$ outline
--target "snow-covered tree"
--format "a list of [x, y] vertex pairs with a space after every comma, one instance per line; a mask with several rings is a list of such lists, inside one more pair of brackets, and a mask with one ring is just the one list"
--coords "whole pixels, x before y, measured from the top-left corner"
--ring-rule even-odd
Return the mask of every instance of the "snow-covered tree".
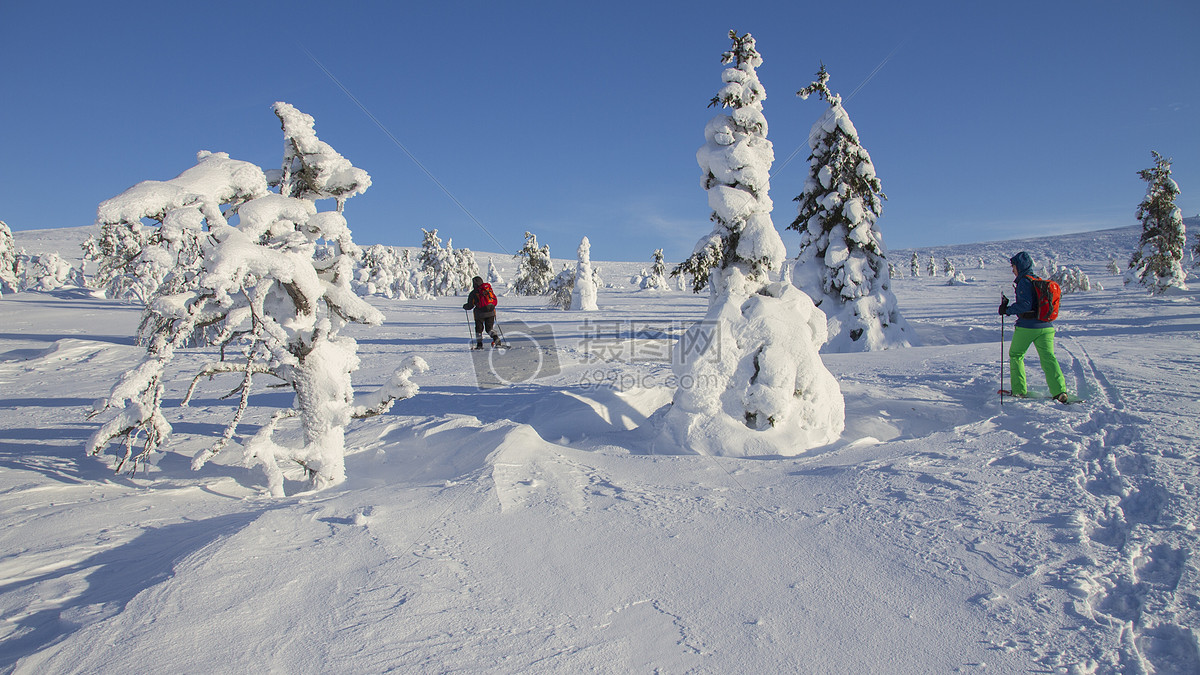
[[983, 257], [979, 256], [977, 260], [977, 269], [985, 269], [985, 261]]
[[648, 274], [642, 274], [638, 280], [637, 284], [640, 289], [645, 290], [666, 290], [669, 288], [667, 278], [667, 272], [665, 262], [663, 249], [655, 249], [653, 256], [653, 261], [652, 266]]
[[[200, 161], [207, 189], [182, 200], [173, 181], [135, 186], [105, 204], [134, 213], [164, 213], [164, 224], [177, 209], [201, 214], [193, 224], [207, 232], [201, 240], [203, 268], [192, 288], [176, 294], [156, 294], [145, 310], [158, 318], [143, 361], [123, 374], [107, 397], [97, 402], [93, 414], [117, 410], [87, 441], [88, 454], [101, 454], [111, 441], [124, 447], [115, 468], [134, 471], [166, 443], [173, 430], [161, 411], [168, 377], [175, 375], [174, 354], [200, 326], [215, 331], [216, 358], [201, 367], [184, 399], [185, 406], [200, 378], [235, 373], [240, 382], [230, 394], [240, 399], [222, 436], [192, 459], [196, 469], [234, 440], [258, 376], [268, 376], [295, 391], [294, 407], [276, 412], [251, 438], [241, 440], [245, 462], [262, 466], [272, 495], [283, 495], [285, 477], [306, 477], [315, 488], [335, 484], [344, 480], [344, 428], [352, 419], [385, 412], [394, 400], [411, 397], [418, 389], [408, 378], [426, 367], [418, 357], [407, 358], [387, 383], [371, 395], [356, 400], [350, 377], [358, 366], [356, 341], [338, 334], [346, 323], [381, 324], [383, 316], [353, 292], [351, 285], [357, 251], [342, 210], [346, 199], [367, 189], [371, 178], [314, 135], [312, 118], [283, 102], [273, 106], [285, 134], [285, 165], [273, 182], [281, 192], [254, 197], [236, 207], [237, 225], [231, 225], [221, 208], [222, 196], [235, 192], [246, 166]], [[274, 438], [278, 427], [298, 421], [301, 433], [298, 442], [288, 443]], [[335, 198], [337, 210], [318, 213], [316, 200]], [[259, 169], [258, 180], [266, 183], [265, 174]]]
[[456, 268], [452, 252], [443, 246], [441, 240], [437, 235], [438, 229], [428, 230], [422, 228], [423, 236], [422, 248], [418, 256], [419, 268], [425, 280], [427, 293], [436, 297], [454, 294], [459, 281], [459, 273]]
[[1113, 258], [1109, 260], [1106, 268], [1109, 273], [1115, 276], [1118, 276], [1122, 274], [1121, 268], [1116, 258]]
[[943, 271], [946, 276], [951, 278], [955, 277], [956, 273], [956, 268], [952, 260], [948, 257], [944, 259], [943, 266]]
[[354, 290], [361, 295], [379, 295], [389, 298], [407, 299], [427, 297], [428, 293], [424, 288], [424, 276], [406, 262], [406, 256], [397, 252], [394, 248], [376, 244], [363, 249], [358, 259], [359, 268], [355, 275]]
[[927, 264], [927, 268], [928, 276], [933, 277], [938, 276], [937, 270], [936, 259], [932, 254], [929, 259]]
[[75, 267], [56, 252], [31, 255], [19, 254], [16, 267], [19, 272], [17, 282], [20, 290], [51, 291], [66, 287], [85, 287], [85, 280], [81, 269]]
[[576, 277], [575, 272], [569, 269], [564, 265], [563, 269], [550, 280], [546, 293], [549, 297], [548, 306], [564, 310], [570, 310]]
[[911, 256], [910, 266], [911, 276], [916, 277], [921, 276], [921, 268], [919, 259], [918, 255], [915, 251]]
[[520, 295], [545, 295], [548, 291], [550, 282], [554, 277], [548, 245], [539, 246], [535, 235], [529, 232], [525, 232], [525, 243], [523, 247], [514, 257], [520, 259], [517, 275], [512, 286], [513, 290]]
[[890, 278], [896, 278], [902, 275], [898, 267], [896, 267], [894, 263], [888, 261], [888, 273]]
[[17, 253], [14, 240], [9, 227], [4, 221], [0, 221], [0, 298], [4, 292], [17, 292], [19, 286], [16, 272], [17, 262]]
[[490, 257], [488, 261], [487, 281], [494, 287], [505, 283], [505, 281], [499, 270], [495, 265], [493, 260]]
[[841, 97], [828, 89], [828, 73], [822, 64], [815, 81], [797, 94], [806, 99], [815, 92], [830, 105], [809, 133], [810, 171], [801, 194], [797, 198], [800, 213], [788, 228], [801, 232], [800, 251], [792, 270], [792, 282], [811, 296], [828, 317], [829, 340], [823, 349], [836, 352], [869, 351], [908, 346], [916, 339], [897, 307], [886, 265], [886, 250], [876, 225], [885, 197], [868, 152], [861, 146], [857, 130], [842, 106]]
[[590, 240], [584, 236], [577, 250], [577, 263], [569, 307], [572, 311], [597, 311], [597, 288], [593, 276], [593, 271], [590, 259]]
[[672, 273], [694, 275], [693, 289], [711, 288], [707, 317], [688, 329], [677, 343], [673, 369], [679, 385], [661, 421], [656, 451], [687, 451], [734, 456], [794, 455], [837, 438], [844, 426], [844, 401], [837, 383], [820, 359], [818, 351], [826, 336], [826, 319], [809, 297], [786, 280], [770, 283], [769, 272], [779, 269], [787, 253], [770, 217], [769, 177], [773, 154], [761, 105], [766, 96], [755, 71], [762, 61], [752, 36], [729, 31], [734, 47], [722, 55], [722, 62], [731, 65], [722, 72], [723, 85], [711, 103], [733, 110], [716, 116], [705, 126], [705, 145], [696, 153], [714, 222], [713, 232], [699, 241], [691, 258]]
[[1087, 274], [1078, 266], [1071, 267], [1056, 267], [1050, 278], [1059, 284], [1061, 293], [1070, 293], [1090, 291], [1092, 284]]
[[1181, 213], [1175, 202], [1180, 193], [1178, 186], [1171, 176], [1171, 159], [1162, 157], [1158, 152], [1152, 152], [1156, 166], [1138, 172], [1139, 177], [1148, 183], [1147, 195], [1137, 209], [1137, 218], [1141, 221], [1143, 228], [1138, 247], [1130, 259], [1125, 284], [1138, 283], [1157, 295], [1171, 288], [1186, 289], [1186, 275], [1182, 263], [1186, 246], [1186, 235]]
[[455, 273], [454, 282], [454, 294], [468, 293], [472, 288], [472, 280], [477, 276], [481, 276], [479, 267], [474, 254], [469, 248], [453, 249], [452, 239], [447, 241], [447, 247], [449, 251]]

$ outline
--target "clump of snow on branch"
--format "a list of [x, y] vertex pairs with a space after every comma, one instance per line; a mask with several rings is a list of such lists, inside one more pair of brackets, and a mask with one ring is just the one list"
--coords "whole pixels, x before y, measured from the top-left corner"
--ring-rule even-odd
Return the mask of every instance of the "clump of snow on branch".
[[597, 285], [593, 277], [593, 271], [590, 258], [590, 243], [587, 237], [583, 237], [577, 251], [578, 256], [573, 285], [571, 293], [570, 309], [574, 311], [597, 311]]
[[769, 177], [773, 153], [761, 107], [765, 94], [755, 71], [762, 61], [752, 36], [729, 32], [734, 48], [722, 55], [722, 63], [733, 64], [722, 73], [723, 85], [711, 104], [733, 109], [731, 114], [718, 114], [705, 128], [705, 145], [696, 153], [714, 222], [713, 232], [699, 241], [692, 256], [671, 273], [693, 275], [695, 292], [710, 286], [710, 304], [706, 317], [686, 331], [674, 349], [674, 373], [678, 385], [671, 404], [659, 418], [658, 452], [685, 452], [737, 456], [795, 455], [838, 438], [844, 426], [844, 401], [837, 383], [821, 361], [817, 351], [826, 338], [826, 318], [809, 297], [786, 280], [771, 284], [768, 273], [778, 269], [787, 253], [770, 217]]
[[[841, 103], [841, 97], [827, 88], [828, 74], [823, 65], [814, 83], [797, 93], [805, 100], [815, 92], [830, 105], [809, 132], [810, 172], [803, 190], [796, 200], [800, 203], [798, 216], [788, 227], [801, 232], [800, 251], [792, 270], [792, 282], [811, 296], [829, 318], [829, 341], [823, 349], [834, 352], [867, 351], [910, 346], [917, 339], [901, 314], [891, 289], [883, 240], [875, 224], [881, 212], [884, 195], [869, 154], [860, 144], [858, 133]], [[930, 259], [930, 276], [936, 276], [934, 261]]]
[[[185, 222], [198, 234], [200, 267], [192, 284], [180, 292], [154, 294], [144, 311], [151, 329], [143, 362], [126, 372], [106, 397], [95, 404], [93, 414], [116, 411], [87, 441], [88, 454], [101, 454], [112, 441], [122, 447], [115, 469], [134, 471], [165, 445], [173, 430], [160, 409], [175, 353], [198, 330], [209, 330], [219, 357], [200, 367], [183, 401], [186, 406], [200, 379], [233, 374], [239, 383], [228, 395], [239, 399], [230, 421], [215, 443], [192, 458], [196, 469], [235, 440], [254, 384], [264, 376], [291, 388], [295, 394], [293, 407], [277, 411], [250, 439], [241, 439], [244, 462], [263, 468], [271, 494], [283, 495], [285, 478], [304, 478], [317, 489], [342, 482], [345, 477], [345, 427], [353, 418], [383, 413], [395, 399], [413, 395], [417, 389], [408, 378], [426, 367], [416, 356], [405, 361], [382, 391], [356, 402], [350, 376], [358, 368], [357, 343], [338, 333], [348, 323], [380, 325], [384, 317], [352, 290], [354, 267], [359, 254], [343, 213], [345, 200], [370, 186], [370, 178], [314, 136], [311, 118], [282, 102], [274, 105], [286, 136], [284, 169], [273, 183], [280, 191], [256, 194], [268, 182], [261, 168], [251, 177], [246, 163], [212, 162], [215, 155], [202, 153], [187, 180], [142, 183], [101, 205], [102, 221], [132, 224], [147, 216], [162, 223]], [[299, 441], [281, 442], [275, 438], [281, 426], [299, 424]], [[315, 201], [336, 198], [337, 211], [319, 212]], [[225, 215], [239, 217], [235, 227]], [[190, 179], [203, 174], [203, 185]]]
[[225, 213], [233, 214], [246, 201], [268, 195], [268, 184], [261, 169], [252, 163], [230, 159], [229, 154], [200, 151], [194, 166], [169, 181], [145, 181], [98, 205], [96, 222], [101, 231], [83, 242], [84, 259], [98, 264], [92, 284], [112, 298], [145, 304], [164, 285], [163, 293], [178, 293], [191, 290], [201, 272], [200, 241], [206, 223], [225, 223]]
[[1155, 294], [1160, 294], [1172, 289], [1186, 290], [1186, 274], [1183, 263], [1186, 246], [1186, 234], [1181, 212], [1175, 202], [1180, 193], [1178, 185], [1171, 177], [1171, 159], [1162, 157], [1158, 152], [1152, 152], [1155, 162], [1155, 167], [1139, 171], [1138, 176], [1148, 183], [1146, 196], [1137, 209], [1137, 216], [1143, 227], [1138, 247], [1131, 257], [1124, 283], [1140, 285]]

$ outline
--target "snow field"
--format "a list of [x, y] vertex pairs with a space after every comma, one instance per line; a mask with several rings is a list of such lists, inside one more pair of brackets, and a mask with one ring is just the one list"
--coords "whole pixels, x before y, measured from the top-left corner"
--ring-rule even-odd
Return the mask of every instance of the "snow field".
[[[601, 289], [589, 321], [612, 321], [625, 351], [600, 350], [582, 314], [546, 309], [543, 299], [501, 295], [501, 321], [550, 327], [555, 368], [510, 386], [479, 390], [460, 298], [373, 302], [387, 317], [381, 330], [350, 326], [363, 366], [354, 379], [361, 392], [383, 383], [402, 357], [415, 353], [430, 363], [419, 393], [384, 416], [347, 427], [347, 483], [328, 490], [267, 499], [261, 473], [240, 466], [235, 447], [191, 473], [190, 456], [220, 432], [237, 402], [223, 399], [235, 378], [204, 380], [190, 409], [175, 407], [189, 378], [172, 383], [165, 412], [179, 435], [146, 476], [114, 476], [103, 461], [81, 457], [95, 424], [82, 414], [143, 351], [132, 344], [137, 308], [66, 292], [13, 294], [0, 302], [0, 448], [0, 669], [19, 673], [135, 670], [326, 672], [580, 672], [963, 672], [1164, 673], [1197, 671], [1196, 471], [1198, 425], [1196, 293], [1154, 300], [1116, 285], [1066, 297], [1056, 345], [1069, 388], [1088, 400], [1068, 407], [1036, 400], [999, 403], [998, 288], [1008, 282], [1007, 264], [977, 245], [990, 264], [962, 285], [945, 286], [945, 277], [898, 278], [892, 287], [923, 348], [821, 356], [846, 398], [846, 429], [837, 441], [796, 457], [756, 460], [659, 453], [652, 418], [674, 391], [649, 385], [622, 392], [592, 385], [601, 371], [617, 381], [653, 385], [671, 376], [670, 363], [626, 356], [655, 354], [705, 312], [707, 297], [675, 292]], [[1105, 282], [1106, 250], [1090, 238], [1059, 240], [1060, 259]], [[290, 394], [265, 389], [253, 395], [243, 432], [248, 438]], [[186, 371], [209, 358], [187, 349], [173, 366]], [[1037, 242], [1008, 242], [1001, 251], [1036, 250]], [[1044, 386], [1034, 357], [1027, 361], [1031, 384]]]

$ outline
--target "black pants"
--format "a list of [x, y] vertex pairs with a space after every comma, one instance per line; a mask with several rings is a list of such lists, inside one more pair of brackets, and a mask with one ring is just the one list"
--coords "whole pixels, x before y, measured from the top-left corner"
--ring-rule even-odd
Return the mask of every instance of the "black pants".
[[477, 314], [474, 316], [475, 326], [475, 334], [480, 337], [485, 330], [490, 336], [495, 336], [494, 326], [496, 317], [494, 313], [484, 316]]

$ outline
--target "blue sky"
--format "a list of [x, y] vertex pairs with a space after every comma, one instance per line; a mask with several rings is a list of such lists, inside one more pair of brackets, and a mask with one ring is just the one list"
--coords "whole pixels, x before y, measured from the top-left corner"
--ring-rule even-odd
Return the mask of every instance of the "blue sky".
[[[0, 1], [0, 130], [0, 218], [16, 230], [91, 224], [98, 203], [145, 179], [169, 179], [191, 166], [198, 150], [222, 151], [271, 169], [279, 164], [283, 141], [270, 104], [284, 100], [315, 117], [317, 134], [373, 177], [372, 189], [347, 203], [347, 217], [359, 243], [419, 245], [422, 226], [478, 251], [516, 251], [529, 229], [559, 257], [572, 257], [581, 236], [589, 236], [596, 260], [649, 260], [656, 247], [677, 261], [711, 228], [695, 156], [719, 81], [730, 28], [754, 34], [765, 63], [759, 70], [776, 158], [771, 194], [780, 231], [792, 220], [807, 169], [805, 138], [827, 104], [795, 97], [824, 62], [872, 158], [889, 199], [878, 225], [889, 248], [911, 248], [1132, 225], [1146, 186], [1135, 173], [1152, 165], [1151, 149], [1173, 158], [1184, 216], [1200, 214], [1200, 4], [1193, 0], [1128, 2], [759, 2], [440, 2], [268, 3], [252, 2], [18, 2]], [[311, 58], [306, 50], [421, 162], [432, 181]], [[784, 237], [795, 256], [795, 235]]]

